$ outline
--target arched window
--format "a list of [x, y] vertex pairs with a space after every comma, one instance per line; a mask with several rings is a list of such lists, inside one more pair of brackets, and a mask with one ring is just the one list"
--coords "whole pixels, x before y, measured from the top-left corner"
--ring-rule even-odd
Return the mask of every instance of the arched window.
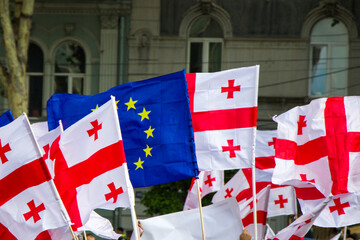
[[223, 37], [223, 32], [221, 27], [218, 22], [214, 20], [211, 16], [203, 15], [194, 21], [194, 22], [191, 26], [189, 33], [189, 72], [213, 72], [221, 70], [222, 55]]
[[54, 74], [55, 80], [54, 89], [55, 93], [64, 93], [83, 94], [84, 90], [85, 72], [86, 59], [84, 50], [77, 42], [73, 41], [66, 41], [61, 44], [56, 51], [55, 58], [55, 70]]
[[341, 22], [333, 18], [325, 18], [316, 23], [311, 32], [310, 49], [310, 83], [309, 94], [311, 97], [334, 96], [343, 96], [347, 94], [348, 68], [348, 32], [346, 26]]
[[42, 116], [42, 111], [43, 89], [43, 81], [44, 75], [43, 71], [44, 65], [44, 58], [42, 49], [36, 44], [31, 42], [29, 45], [28, 54], [27, 71], [26, 78], [26, 82], [28, 90], [28, 97], [29, 101], [28, 106], [28, 115], [31, 117], [38, 117]]

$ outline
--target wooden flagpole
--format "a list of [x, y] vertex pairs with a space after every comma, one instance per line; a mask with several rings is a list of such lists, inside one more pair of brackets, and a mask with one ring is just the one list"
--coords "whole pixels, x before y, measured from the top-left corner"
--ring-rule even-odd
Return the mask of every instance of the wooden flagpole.
[[203, 240], [207, 239], [205, 237], [205, 231], [203, 217], [202, 207], [201, 196], [199, 184], [199, 181], [197, 177], [195, 180], [196, 181], [197, 189], [198, 201], [199, 205], [200, 219], [202, 231], [202, 238]]
[[346, 240], [347, 236], [347, 226], [344, 227], [343, 240]]
[[[55, 196], [62, 212], [63, 216], [65, 219], [67, 223], [71, 233], [74, 240], [78, 240], [73, 231], [71, 225], [71, 220], [69, 215], [62, 200], [54, 183], [52, 177], [50, 181], [49, 181], [51, 189], [52, 189]], [[37, 141], [35, 137], [35, 135], [32, 128], [31, 127], [29, 120], [26, 114], [24, 113], [26, 117], [28, 125], [35, 143], [36, 143], [37, 149], [40, 156], [43, 156], [43, 154], [38, 142]], [[63, 132], [63, 128], [61, 122], [62, 121], [59, 121], [61, 128], [61, 132]]]
[[[135, 205], [135, 196], [134, 191], [129, 177], [127, 164], [126, 161], [123, 165], [123, 166], [125, 170], [125, 177], [127, 189], [128, 197], [129, 197], [130, 205], [131, 216], [133, 228], [135, 232], [135, 238], [136, 240], [140, 240], [140, 235], [138, 225], [138, 221], [136, 216]], [[121, 134], [120, 125], [118, 117], [118, 113], [116, 107], [115, 98], [114, 96], [110, 96], [110, 98], [112, 102], [113, 110], [116, 117], [115, 121], [117, 134], [121, 139]]]
[[84, 235], [84, 240], [87, 240], [86, 230], [83, 231]]
[[256, 128], [254, 128], [254, 134], [253, 147], [252, 151], [253, 150], [252, 175], [252, 181], [253, 199], [253, 207], [254, 227], [254, 231], [255, 237], [254, 235], [254, 240], [258, 240], [258, 238], [257, 233], [258, 235], [257, 226], [257, 213], [256, 194], [256, 185], [255, 166], [255, 155], [256, 137]]

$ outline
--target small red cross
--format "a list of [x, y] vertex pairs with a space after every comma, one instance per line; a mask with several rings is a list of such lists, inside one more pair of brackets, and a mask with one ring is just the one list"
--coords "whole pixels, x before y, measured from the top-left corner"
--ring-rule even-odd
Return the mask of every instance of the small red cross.
[[228, 145], [229, 146], [222, 146], [222, 152], [229, 151], [230, 155], [230, 158], [232, 158], [236, 157], [235, 152], [235, 151], [239, 151], [241, 150], [240, 145], [234, 146], [233, 143], [234, 140], [232, 139], [228, 140], [227, 139]]
[[297, 121], [298, 127], [298, 131], [297, 135], [301, 135], [303, 134], [302, 129], [302, 128], [307, 126], [306, 123], [308, 121], [305, 121], [305, 115], [299, 115], [299, 120]]
[[101, 128], [102, 130], [102, 124], [98, 124], [98, 121], [96, 120], [92, 122], [90, 122], [93, 127], [93, 128], [87, 131], [87, 132], [90, 138], [93, 134], [94, 136], [94, 141], [98, 139], [98, 132]]
[[306, 182], [315, 183], [315, 180], [314, 179], [308, 180], [306, 174], [300, 174], [301, 181]]
[[274, 204], [279, 204], [280, 208], [284, 208], [284, 203], [288, 203], [288, 199], [284, 198], [286, 199], [283, 199], [283, 195], [281, 194], [282, 195], [278, 195], [279, 199], [274, 201], [276, 203]]
[[330, 209], [330, 213], [335, 212], [333, 211], [337, 211], [338, 215], [342, 215], [345, 214], [344, 209], [344, 208], [349, 207], [350, 207], [350, 206], [349, 202], [342, 203], [340, 202], [340, 198], [336, 198], [338, 199], [333, 199], [333, 200], [335, 204], [334, 206], [330, 206], [329, 209]]
[[272, 139], [272, 142], [268, 142], [268, 146], [273, 146], [274, 149], [275, 147], [275, 143], [276, 139], [274, 136]]
[[208, 184], [210, 188], [211, 187], [213, 186], [212, 182], [216, 180], [215, 176], [214, 178], [211, 178], [211, 175], [207, 175], [207, 179], [204, 183], [205, 185]]
[[234, 79], [232, 80], [228, 80], [228, 87], [222, 87], [221, 89], [221, 93], [227, 92], [228, 95], [227, 96], [228, 99], [233, 98], [233, 95], [234, 91], [239, 91], [240, 93], [240, 85], [234, 86], [235, 79], [234, 81]]
[[6, 152], [11, 151], [11, 149], [8, 143], [4, 146], [2, 146], [1, 141], [0, 139], [0, 157], [2, 164], [3, 164], [8, 161], [7, 157], [5, 155]]
[[232, 193], [234, 189], [232, 188], [230, 189], [228, 188], [224, 191], [226, 191], [226, 195], [224, 196], [225, 200], [227, 198], [231, 198], [232, 197], [231, 193]]
[[39, 206], [35, 207], [35, 203], [34, 200], [31, 200], [31, 201], [27, 203], [28, 207], [29, 207], [30, 211], [24, 214], [23, 215], [25, 219], [25, 221], [28, 221], [32, 216], [35, 223], [41, 219], [39, 212], [44, 211], [45, 209], [45, 207], [43, 203], [42, 202]]
[[115, 203], [117, 200], [118, 195], [122, 194], [123, 192], [123, 191], [122, 187], [121, 187], [117, 189], [116, 188], [114, 184], [114, 182], [111, 183], [107, 185], [109, 187], [110, 191], [110, 193], [105, 194], [105, 197], [106, 201], [110, 200], [112, 198], [114, 199], [113, 203]]

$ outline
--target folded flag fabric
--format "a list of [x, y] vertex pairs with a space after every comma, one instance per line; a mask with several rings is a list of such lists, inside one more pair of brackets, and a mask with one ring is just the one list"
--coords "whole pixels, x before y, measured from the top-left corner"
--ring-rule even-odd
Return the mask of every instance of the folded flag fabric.
[[58, 203], [59, 200], [54, 193], [54, 189], [50, 183], [51, 178], [31, 130], [29, 122], [25, 114], [24, 114], [5, 126], [0, 128], [0, 159], [1, 163], [0, 174], [0, 239], [19, 239], [32, 240], [36, 238], [38, 234], [46, 230], [60, 227], [67, 226], [64, 216], [63, 210]]
[[[150, 240], [169, 239], [173, 240], [194, 239], [202, 239], [202, 232], [199, 213], [199, 209], [193, 209], [191, 210], [178, 212], [155, 217], [143, 220], [140, 220], [143, 228], [143, 234], [140, 240]], [[243, 230], [239, 209], [237, 202], [233, 199], [228, 199], [205, 207], [203, 207], [203, 215], [206, 240], [216, 240], [220, 239], [225, 240], [231, 240], [238, 239]], [[131, 240], [136, 239], [132, 235]]]
[[270, 184], [262, 190], [256, 195], [256, 208], [257, 214], [256, 212], [257, 219], [256, 221], [257, 223], [256, 227], [257, 231], [255, 232], [254, 210], [254, 206], [253, 197], [248, 200], [245, 199], [239, 202], [240, 212], [242, 219], [243, 227], [247, 229], [250, 235], [254, 237], [257, 233], [257, 239], [263, 239], [265, 232], [267, 215], [269, 199], [270, 189]]
[[[348, 226], [360, 223], [360, 204], [359, 206], [360, 198], [360, 193], [345, 193], [343, 194], [334, 195], [332, 200], [328, 204], [315, 221], [314, 224], [316, 226], [329, 228], [330, 227], [336, 228], [341, 227]], [[318, 205], [326, 199], [324, 195], [311, 184], [307, 184], [306, 186], [296, 187], [296, 195], [302, 211], [304, 213], [311, 211], [314, 207]]]
[[53, 143], [50, 150], [51, 156], [55, 160], [54, 171], [54, 181], [72, 222], [74, 231], [82, 226], [89, 220], [92, 210], [99, 208], [112, 210], [118, 207], [129, 208], [134, 205], [134, 199], [133, 190], [128, 176], [118, 117], [116, 111], [116, 107], [114, 97], [109, 101], [65, 130]]
[[134, 187], [141, 187], [161, 184], [196, 177], [198, 173], [189, 104], [185, 75], [184, 71], [170, 74], [142, 81], [127, 83], [112, 88], [105, 92], [94, 95], [80, 95], [59, 93], [55, 94], [48, 100], [47, 107], [49, 130], [56, 128], [60, 119], [65, 129], [106, 102], [112, 94], [116, 99], [118, 112], [131, 182]]
[[14, 119], [14, 118], [10, 110], [8, 110], [1, 115], [0, 116], [0, 127], [4, 126], [13, 121]]
[[276, 184], [288, 184], [294, 185], [298, 182], [305, 182], [313, 184], [316, 187], [326, 196], [350, 192], [360, 192], [360, 186], [359, 182], [360, 168], [358, 167], [360, 163], [360, 148], [358, 143], [360, 138], [360, 102], [360, 97], [356, 96], [349, 97], [340, 97], [324, 98], [313, 100], [308, 105], [296, 107], [274, 118], [278, 125], [278, 134], [276, 142], [275, 155], [276, 164], [272, 180]]
[[264, 239], [266, 239], [273, 238], [275, 235], [274, 231], [272, 230], [269, 224], [266, 224], [267, 228]]
[[[199, 185], [200, 191], [200, 196], [201, 198], [205, 196], [210, 193], [218, 191], [224, 184], [224, 171], [222, 170], [215, 170], [213, 171], [200, 171], [198, 178]], [[188, 210], [192, 209], [197, 208], [199, 207], [198, 196], [197, 186], [196, 185], [195, 178], [193, 178], [191, 184], [191, 185], [186, 198], [183, 210]]]
[[332, 198], [331, 196], [324, 200], [320, 205], [318, 205], [313, 209], [311, 211], [304, 214], [298, 218], [292, 223], [287, 227], [278, 232], [275, 236], [276, 237], [269, 238], [266, 240], [287, 240], [292, 239], [296, 240], [298, 239], [302, 239], [310, 229], [312, 226], [314, 222], [321, 212], [326, 206], [331, 199]]
[[200, 170], [221, 170], [245, 168], [251, 167], [254, 158], [253, 149], [255, 142], [257, 111], [257, 102], [259, 71], [259, 66], [253, 66], [210, 73], [190, 73], [186, 75], [188, 85], [191, 115], [193, 123], [197, 159]]

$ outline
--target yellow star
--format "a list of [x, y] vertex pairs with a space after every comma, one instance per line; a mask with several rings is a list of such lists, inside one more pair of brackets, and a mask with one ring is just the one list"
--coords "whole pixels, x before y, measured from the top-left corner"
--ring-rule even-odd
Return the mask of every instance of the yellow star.
[[120, 100], [116, 101], [115, 100], [116, 105], [116, 109], [118, 109], [117, 103], [118, 105], [119, 101]]
[[137, 114], [141, 116], [141, 120], [142, 122], [145, 118], [149, 120], [149, 116], [148, 116], [151, 111], [146, 111], [145, 107], [144, 109], [143, 107], [143, 111], [144, 112], [140, 113]]
[[152, 148], [150, 148], [147, 144], [146, 147], [147, 145], [146, 149], [143, 149], [144, 153], [145, 152], [147, 158], [148, 155], [152, 156], [151, 153]]
[[137, 170], [139, 168], [143, 169], [142, 163], [143, 165], [144, 161], [141, 161], [141, 158], [139, 157], [138, 161], [133, 163], [137, 166], [135, 170]]
[[150, 125], [149, 129], [144, 131], [147, 135], [147, 140], [150, 136], [153, 137], [153, 132], [155, 129], [154, 128], [152, 129]]
[[136, 101], [133, 101], [131, 97], [130, 98], [129, 102], [123, 104], [127, 105], [127, 111], [133, 108], [133, 109], [137, 109], [135, 107], [135, 103], [137, 103], [137, 99]]
[[94, 111], [99, 108], [98, 104], [97, 104], [95, 109], [90, 109], [93, 111]]

